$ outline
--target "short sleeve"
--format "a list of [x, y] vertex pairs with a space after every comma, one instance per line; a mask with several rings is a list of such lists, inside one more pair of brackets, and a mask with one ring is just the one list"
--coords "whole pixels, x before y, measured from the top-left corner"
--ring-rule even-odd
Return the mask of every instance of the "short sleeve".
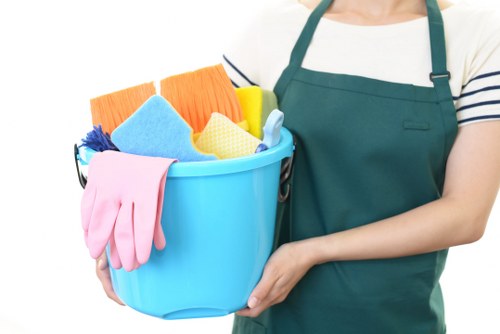
[[470, 60], [466, 74], [464, 78], [461, 94], [456, 98], [457, 117], [459, 126], [483, 121], [500, 120], [500, 14], [497, 12], [483, 12], [484, 17], [478, 29], [477, 35], [477, 41], [464, 41], [464, 43], [474, 43], [477, 44], [469, 58]]
[[240, 26], [236, 28], [232, 38], [228, 43], [224, 50], [222, 57], [222, 63], [226, 71], [232, 82], [234, 87], [242, 87], [254, 85], [259, 85], [259, 61], [260, 43], [261, 15], [263, 8], [258, 6], [251, 9], [252, 13], [247, 14], [242, 20]]

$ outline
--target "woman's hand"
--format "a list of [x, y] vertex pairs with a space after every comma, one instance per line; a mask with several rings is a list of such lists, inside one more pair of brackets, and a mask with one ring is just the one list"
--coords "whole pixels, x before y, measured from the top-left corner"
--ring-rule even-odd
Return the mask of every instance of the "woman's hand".
[[265, 266], [262, 278], [251, 294], [248, 301], [248, 307], [237, 312], [238, 315], [250, 317], [255, 317], [272, 305], [279, 303], [285, 300], [289, 293], [298, 282], [314, 264], [311, 250], [307, 241], [299, 241], [285, 244], [278, 248], [272, 255]]
[[107, 296], [111, 299], [117, 303], [121, 305], [125, 305], [119, 298], [114, 291], [112, 285], [109, 269], [108, 258], [107, 260], [106, 252], [102, 252], [104, 253], [96, 260], [96, 273], [104, 289]]

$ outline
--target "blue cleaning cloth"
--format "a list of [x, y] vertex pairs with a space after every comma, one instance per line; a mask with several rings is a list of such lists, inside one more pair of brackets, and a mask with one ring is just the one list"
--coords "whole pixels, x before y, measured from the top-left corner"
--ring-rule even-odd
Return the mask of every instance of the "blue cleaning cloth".
[[212, 154], [206, 154], [196, 149], [193, 143], [192, 136], [192, 129], [169, 103], [166, 99], [159, 95], [154, 95], [147, 100], [141, 107], [112, 132], [111, 137], [113, 143], [117, 146], [120, 151], [133, 154], [177, 159], [181, 162], [214, 160], [218, 158]]

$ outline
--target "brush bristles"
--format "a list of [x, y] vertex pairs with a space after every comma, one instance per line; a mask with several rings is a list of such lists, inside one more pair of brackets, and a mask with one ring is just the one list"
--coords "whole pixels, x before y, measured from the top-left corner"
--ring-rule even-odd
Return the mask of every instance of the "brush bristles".
[[104, 132], [110, 133], [138, 109], [147, 99], [156, 94], [156, 90], [153, 82], [152, 82], [139, 85], [101, 96], [91, 99], [90, 103], [92, 118], [92, 122], [95, 126], [101, 124]]
[[194, 71], [168, 77], [160, 81], [161, 87], [160, 94], [168, 101], [193, 129], [194, 133], [198, 133], [202, 131], [209, 120], [212, 113], [217, 112], [222, 114], [231, 119], [234, 123], [238, 123], [244, 120], [242, 110], [230, 79], [221, 64], [207, 67]]

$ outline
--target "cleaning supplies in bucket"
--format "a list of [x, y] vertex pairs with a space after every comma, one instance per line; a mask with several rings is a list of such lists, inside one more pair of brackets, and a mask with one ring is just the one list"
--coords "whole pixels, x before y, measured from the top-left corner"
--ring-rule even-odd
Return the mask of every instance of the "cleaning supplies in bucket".
[[284, 121], [284, 113], [278, 109], [274, 109], [269, 115], [264, 126], [263, 130], [264, 134], [263, 143], [267, 148], [273, 147], [279, 143], [280, 135], [281, 128]]
[[99, 124], [98, 126], [94, 126], [92, 131], [88, 132], [85, 138], [83, 138], [81, 146], [87, 147], [97, 152], [101, 152], [107, 150], [113, 150], [118, 151], [118, 149], [112, 141], [110, 135], [102, 130], [102, 126]]
[[92, 121], [95, 126], [101, 125], [105, 133], [112, 133], [113, 130], [130, 116], [140, 106], [150, 97], [156, 93], [156, 89], [153, 82], [149, 82], [97, 97], [90, 100], [90, 105], [92, 117]]
[[[110, 271], [114, 289], [122, 301], [139, 312], [166, 319], [194, 318], [226, 315], [244, 307], [250, 293], [257, 283], [272, 249], [281, 164], [281, 160], [291, 155], [293, 148], [291, 134], [281, 126], [279, 117], [266, 117], [273, 131], [261, 138], [249, 131], [236, 90], [227, 86], [228, 79], [216, 66], [185, 74], [181, 77], [162, 81], [162, 95], [150, 94], [134, 109], [129, 109], [127, 117], [119, 121], [109, 137], [105, 127], [96, 126], [79, 150], [75, 145], [75, 161], [89, 163], [87, 184], [82, 198], [82, 224], [89, 251], [95, 259], [105, 248], [111, 263]], [[264, 115], [264, 92], [258, 91], [250, 113]], [[206, 85], [204, 94], [194, 96], [193, 87], [203, 88], [200, 82], [195, 85], [185, 84], [195, 76], [203, 77]], [[204, 107], [186, 110], [182, 105], [190, 105], [189, 97]], [[171, 93], [181, 111], [166, 96]], [[255, 154], [260, 144], [266, 150]], [[264, 120], [254, 117], [254, 125]], [[112, 120], [114, 111], [105, 112]], [[125, 101], [127, 94], [120, 94]], [[247, 103], [254, 97], [247, 96]], [[119, 151], [112, 151], [113, 144]]]
[[173, 158], [183, 162], [192, 161], [214, 160], [218, 158], [215, 155], [202, 152], [193, 145], [192, 133], [192, 129], [170, 104], [169, 102], [159, 95], [155, 95], [150, 98], [124, 122], [113, 131], [111, 135], [112, 141], [121, 151], [140, 155]]
[[264, 124], [272, 110], [278, 108], [277, 99], [276, 95], [271, 91], [263, 89], [258, 86], [249, 86], [245, 87], [239, 87], [235, 89], [235, 91], [242, 109], [244, 118], [248, 123], [248, 132], [257, 138], [262, 139], [263, 137], [262, 131]]
[[243, 117], [242, 110], [230, 79], [221, 64], [206, 67], [193, 71], [171, 76], [161, 80], [161, 95], [172, 104], [172, 105], [193, 129], [194, 133], [197, 134], [203, 130], [211, 117], [212, 112], [217, 112], [224, 115], [236, 124], [240, 123], [243, 128], [247, 129], [246, 123]]
[[[247, 299], [259, 280], [273, 246], [278, 189], [282, 159], [290, 157], [293, 151], [292, 134], [283, 127], [278, 145], [258, 154], [231, 159], [195, 162], [176, 162], [169, 167], [164, 192], [161, 220], [161, 227], [164, 232], [167, 246], [162, 252], [155, 247], [151, 249], [149, 260], [134, 270], [117, 269], [111, 266], [110, 271], [114, 290], [124, 303], [139, 312], [163, 319], [178, 319], [221, 316], [229, 314], [245, 307]], [[108, 256], [113, 265], [116, 256], [111, 241], [108, 246]], [[107, 151], [103, 153], [95, 153], [92, 159], [107, 152], [119, 154], [121, 152]], [[93, 233], [90, 222], [86, 231]], [[111, 165], [128, 165], [115, 161]], [[125, 176], [119, 183], [128, 182]], [[93, 173], [88, 178], [96, 179]]]
[[196, 142], [196, 146], [202, 150], [208, 152], [212, 152], [222, 159], [233, 158], [249, 155], [254, 153], [261, 142], [260, 140], [243, 130], [224, 115], [214, 112]]

